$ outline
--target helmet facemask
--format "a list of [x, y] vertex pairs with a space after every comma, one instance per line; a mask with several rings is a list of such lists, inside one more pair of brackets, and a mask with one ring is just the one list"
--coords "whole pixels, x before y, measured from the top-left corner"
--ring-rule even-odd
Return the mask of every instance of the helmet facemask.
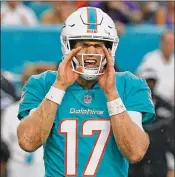
[[[106, 60], [104, 55], [100, 54], [78, 54], [77, 56], [73, 58], [72, 63], [72, 65], [73, 71], [78, 73], [83, 79], [88, 80], [92, 80], [96, 79], [96, 78], [104, 73], [105, 66], [106, 64]], [[80, 63], [76, 57], [80, 57], [81, 59], [81, 65]], [[93, 67], [87, 67], [87, 65], [91, 65], [91, 61], [93, 63], [92, 66]], [[91, 56], [95, 56], [97, 60], [91, 58]], [[96, 64], [99, 60], [99, 62], [96, 66], [93, 64]], [[89, 55], [89, 59], [88, 57]]]
[[[105, 71], [107, 62], [105, 56], [101, 54], [92, 54], [78, 53], [74, 58], [73, 56], [72, 63], [72, 67], [73, 71], [78, 73], [83, 79], [88, 80], [94, 80], [99, 76], [105, 73], [103, 72]], [[61, 49], [64, 50], [67, 55], [73, 48], [74, 48], [77, 41], [83, 39], [78, 39], [68, 40], [67, 36], [66, 38], [65, 36], [64, 40], [61, 41], [64, 48], [65, 49]], [[98, 66], [90, 68], [91, 67], [86, 67], [86, 63], [85, 58], [89, 58], [86, 56], [95, 56], [96, 58], [99, 57], [98, 60], [100, 61], [98, 65]], [[119, 43], [115, 43], [111, 41], [103, 41], [105, 44], [106, 48], [110, 48], [113, 56], [113, 62], [114, 64], [115, 49], [116, 51], [117, 45]], [[79, 62], [77, 58], [77, 56], [80, 56], [81, 56], [81, 65]], [[97, 41], [101, 41], [103, 40], [87, 39], [91, 41], [93, 41], [93, 40]], [[90, 58], [89, 59], [90, 61]]]

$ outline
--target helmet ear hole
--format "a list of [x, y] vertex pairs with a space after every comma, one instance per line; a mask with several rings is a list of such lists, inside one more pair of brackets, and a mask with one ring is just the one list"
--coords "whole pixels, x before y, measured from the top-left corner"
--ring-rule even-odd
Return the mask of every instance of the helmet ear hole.
[[108, 49], [108, 48], [112, 50], [113, 42], [108, 41], [104, 41], [106, 42], [104, 43], [106, 48]]
[[69, 41], [70, 45], [70, 48], [71, 50], [74, 49], [76, 44], [77, 40], [71, 40]]

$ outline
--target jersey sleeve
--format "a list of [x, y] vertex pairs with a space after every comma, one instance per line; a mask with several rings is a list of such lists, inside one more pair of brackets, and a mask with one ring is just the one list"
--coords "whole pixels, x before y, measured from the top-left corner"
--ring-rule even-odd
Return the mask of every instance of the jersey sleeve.
[[152, 101], [151, 92], [145, 80], [138, 77], [128, 72], [129, 74], [127, 75], [125, 93], [125, 105], [128, 111], [134, 111], [141, 112], [142, 114], [142, 124], [144, 125], [149, 123], [153, 121], [155, 116], [155, 110], [154, 105]]
[[30, 77], [27, 83], [23, 88], [22, 94], [21, 96], [21, 100], [19, 105], [18, 118], [21, 119], [27, 116], [29, 113], [31, 109], [37, 108], [42, 101], [45, 95], [45, 93], [43, 81], [44, 79], [42, 75], [44, 74], [39, 74], [41, 75], [34, 75]]

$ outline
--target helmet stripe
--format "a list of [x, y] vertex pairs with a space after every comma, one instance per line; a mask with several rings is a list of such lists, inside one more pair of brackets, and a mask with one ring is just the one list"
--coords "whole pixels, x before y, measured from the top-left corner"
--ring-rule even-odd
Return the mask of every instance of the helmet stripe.
[[87, 10], [87, 15], [89, 26], [88, 24], [87, 31], [96, 31], [97, 29], [97, 14], [96, 9], [92, 7], [88, 7]]

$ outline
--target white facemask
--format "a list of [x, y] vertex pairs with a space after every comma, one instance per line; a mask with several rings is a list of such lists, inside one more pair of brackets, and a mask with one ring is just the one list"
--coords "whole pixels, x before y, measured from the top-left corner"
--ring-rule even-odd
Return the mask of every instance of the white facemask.
[[[96, 78], [104, 73], [104, 67], [106, 63], [106, 58], [105, 60], [104, 55], [100, 54], [81, 54], [82, 61], [82, 65], [81, 66], [76, 57], [73, 58], [72, 65], [73, 71], [79, 73], [82, 78], [86, 80], [92, 80], [96, 79]], [[98, 66], [96, 67], [91, 68], [89, 67], [85, 67], [85, 60], [84, 56], [93, 56], [91, 55], [95, 56], [99, 56], [100, 58], [100, 62]], [[89, 60], [91, 60], [90, 58]]]

